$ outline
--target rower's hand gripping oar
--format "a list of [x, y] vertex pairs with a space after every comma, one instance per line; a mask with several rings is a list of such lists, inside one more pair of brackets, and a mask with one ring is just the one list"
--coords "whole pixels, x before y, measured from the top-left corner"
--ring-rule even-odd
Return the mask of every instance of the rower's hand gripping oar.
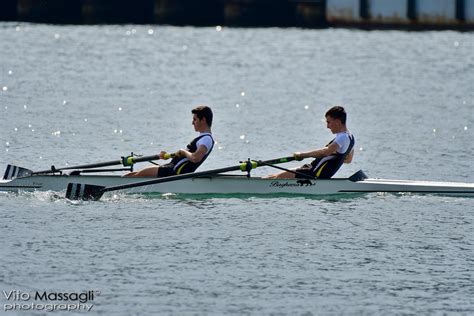
[[128, 184], [107, 187], [95, 185], [73, 183], [69, 183], [66, 192], [66, 198], [73, 200], [81, 199], [84, 200], [99, 200], [105, 192], [115, 191], [132, 188], [167, 182], [212, 175], [222, 173], [241, 170], [239, 171], [247, 172], [261, 166], [290, 162], [296, 159], [293, 157], [285, 157], [264, 161], [256, 161], [250, 160], [242, 162], [238, 165], [229, 167], [205, 171], [172, 176], [137, 182]]
[[[122, 165], [125, 167], [131, 166], [136, 163], [161, 159], [159, 154], [154, 155], [139, 157], [129, 156], [123, 157], [119, 160], [90, 164], [89, 164], [59, 168], [56, 168], [53, 166], [48, 170], [34, 172], [31, 174], [45, 174], [59, 172], [64, 170], [81, 169], [88, 169], [104, 167], [118, 165]], [[175, 154], [166, 153], [164, 156], [164, 160], [171, 158], [173, 158]]]

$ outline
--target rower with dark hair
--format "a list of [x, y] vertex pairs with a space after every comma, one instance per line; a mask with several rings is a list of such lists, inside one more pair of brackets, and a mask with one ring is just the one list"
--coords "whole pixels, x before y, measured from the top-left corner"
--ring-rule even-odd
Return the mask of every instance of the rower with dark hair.
[[268, 178], [309, 178], [330, 179], [339, 169], [343, 163], [351, 163], [354, 152], [353, 148], [355, 141], [354, 137], [348, 130], [346, 126], [347, 115], [345, 109], [340, 106], [334, 106], [325, 113], [327, 127], [332, 133], [336, 135], [334, 139], [322, 148], [306, 152], [296, 152], [293, 154], [296, 159], [300, 160], [311, 157], [316, 158], [310, 164], [306, 164], [299, 168], [292, 170], [293, 172], [286, 171], [281, 173], [268, 176]]
[[[214, 144], [214, 140], [212, 136], [211, 129], [213, 117], [213, 113], [210, 107], [206, 106], [199, 106], [191, 111], [193, 115], [192, 125], [194, 126], [195, 131], [200, 133], [199, 136], [194, 139], [188, 144], [186, 149], [181, 149], [174, 153], [174, 157], [171, 162], [160, 166], [155, 166], [142, 169], [138, 171], [129, 173], [124, 176], [149, 177], [164, 177], [194, 172], [206, 159], [212, 151]], [[165, 159], [167, 152], [161, 151], [159, 155], [161, 159]]]

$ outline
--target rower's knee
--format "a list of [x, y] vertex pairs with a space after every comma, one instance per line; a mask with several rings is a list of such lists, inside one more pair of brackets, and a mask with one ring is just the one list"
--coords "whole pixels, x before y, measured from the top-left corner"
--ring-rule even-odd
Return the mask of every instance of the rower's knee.
[[158, 168], [160, 167], [150, 167], [141, 170], [137, 172], [136, 176], [145, 177], [156, 177], [158, 173]]
[[266, 177], [268, 179], [290, 179], [295, 177], [295, 175], [294, 174], [290, 172], [285, 171], [277, 174], [273, 174]]
[[150, 168], [145, 168], [135, 172], [131, 172], [123, 176], [128, 177], [156, 177], [158, 173], [158, 168], [160, 167], [148, 167]]

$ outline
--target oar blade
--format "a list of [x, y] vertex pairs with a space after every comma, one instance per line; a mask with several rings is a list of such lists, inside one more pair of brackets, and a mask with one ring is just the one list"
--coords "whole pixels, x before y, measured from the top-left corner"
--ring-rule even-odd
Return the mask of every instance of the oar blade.
[[15, 178], [17, 178], [29, 176], [34, 172], [31, 170], [13, 165], [9, 164], [8, 164], [3, 177], [3, 180], [11, 180]]
[[69, 183], [67, 187], [66, 194], [66, 198], [72, 200], [92, 200], [97, 201], [102, 197], [103, 193], [104, 186], [93, 185], [87, 184], [73, 183]]

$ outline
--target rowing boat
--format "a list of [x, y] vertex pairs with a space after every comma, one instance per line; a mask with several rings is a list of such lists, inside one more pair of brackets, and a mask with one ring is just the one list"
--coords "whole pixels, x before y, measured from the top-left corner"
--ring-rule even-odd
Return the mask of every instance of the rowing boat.
[[[424, 181], [375, 179], [368, 178], [363, 171], [359, 171], [348, 178], [316, 179], [271, 179], [242, 175], [227, 175], [219, 174], [182, 179], [173, 181], [128, 188], [120, 191], [126, 193], [156, 193], [160, 194], [169, 193], [183, 194], [228, 195], [240, 194], [251, 195], [272, 195], [318, 196], [379, 192], [436, 194], [468, 196], [474, 197], [474, 183]], [[122, 177], [117, 175], [63, 174], [31, 174], [27, 172], [20, 176], [0, 180], [0, 191], [17, 192], [48, 191], [64, 191], [70, 183], [108, 187], [126, 185], [157, 178], [140, 178]]]

